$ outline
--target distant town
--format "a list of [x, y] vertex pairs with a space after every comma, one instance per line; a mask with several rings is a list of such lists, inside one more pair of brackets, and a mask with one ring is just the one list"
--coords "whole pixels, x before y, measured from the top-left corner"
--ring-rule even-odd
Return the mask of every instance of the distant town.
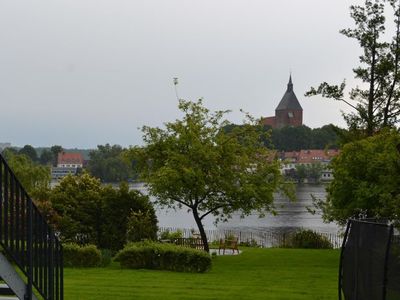
[[[286, 90], [275, 110], [275, 116], [261, 118], [265, 130], [271, 130], [271, 140], [265, 141], [266, 145], [272, 149], [275, 158], [281, 161], [281, 172], [287, 178], [300, 183], [314, 183], [325, 182], [333, 180], [333, 175], [329, 165], [331, 159], [339, 154], [338, 131], [343, 130], [331, 124], [318, 128], [312, 129], [303, 124], [303, 109], [294, 91], [292, 76], [290, 75]], [[105, 182], [133, 181], [138, 177], [122, 158], [123, 148], [117, 145], [99, 145], [97, 149], [65, 149], [61, 146], [54, 146], [50, 148], [42, 147], [34, 149], [30, 144], [21, 148], [15, 147], [10, 143], [4, 142], [0, 144], [0, 151], [7, 149], [16, 153], [25, 154], [33, 161], [51, 167], [51, 178], [55, 181], [69, 175], [76, 175], [85, 170]]]

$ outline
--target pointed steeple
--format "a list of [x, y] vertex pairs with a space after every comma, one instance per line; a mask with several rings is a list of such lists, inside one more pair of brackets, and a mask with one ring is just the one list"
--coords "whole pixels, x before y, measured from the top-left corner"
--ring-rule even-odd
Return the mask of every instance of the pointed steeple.
[[293, 88], [292, 77], [290, 73], [289, 81], [287, 85], [287, 89], [284, 95], [276, 109], [277, 110], [302, 110], [302, 108], [293, 90]]
[[289, 91], [293, 91], [293, 86], [291, 72], [290, 74], [289, 81], [287, 86], [287, 90]]

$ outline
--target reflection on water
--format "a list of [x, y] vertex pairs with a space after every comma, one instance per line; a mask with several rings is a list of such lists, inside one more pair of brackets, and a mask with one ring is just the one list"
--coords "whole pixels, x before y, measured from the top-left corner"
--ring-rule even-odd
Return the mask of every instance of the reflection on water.
[[[320, 199], [326, 198], [325, 185], [298, 185], [296, 193], [297, 197], [297, 202], [291, 202], [281, 195], [275, 195], [275, 202], [276, 210], [278, 214], [275, 216], [268, 214], [263, 218], [259, 218], [257, 214], [253, 214], [244, 218], [240, 218], [240, 214], [234, 214], [232, 219], [225, 223], [214, 224], [215, 219], [211, 216], [207, 216], [203, 222], [206, 229], [229, 229], [245, 231], [279, 232], [292, 230], [298, 228], [306, 228], [315, 230], [319, 232], [332, 233], [337, 233], [339, 229], [337, 225], [333, 223], [326, 224], [322, 220], [319, 214], [312, 215], [305, 208], [312, 205], [312, 195]], [[186, 209], [176, 210], [157, 208], [157, 215], [160, 227], [191, 228], [197, 228], [190, 211]], [[135, 184], [130, 187], [146, 193], [146, 189], [143, 185]]]

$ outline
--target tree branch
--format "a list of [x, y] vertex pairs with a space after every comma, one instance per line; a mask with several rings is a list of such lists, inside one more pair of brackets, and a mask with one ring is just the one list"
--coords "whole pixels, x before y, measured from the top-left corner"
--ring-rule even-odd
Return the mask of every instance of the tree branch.
[[201, 220], [208, 215], [218, 210], [219, 209], [223, 208], [225, 205], [222, 205], [218, 206], [210, 210], [201, 216], [200, 215], [200, 220]]

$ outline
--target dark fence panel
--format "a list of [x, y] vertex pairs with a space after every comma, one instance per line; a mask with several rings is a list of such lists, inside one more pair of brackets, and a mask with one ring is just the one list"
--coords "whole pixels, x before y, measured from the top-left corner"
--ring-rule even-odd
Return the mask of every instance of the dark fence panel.
[[[286, 247], [294, 231], [284, 232], [257, 231], [239, 230], [222, 229], [218, 230], [205, 230], [206, 232], [207, 238], [210, 243], [218, 241], [228, 236], [233, 236], [238, 238], [239, 244], [255, 245], [266, 248], [279, 247]], [[342, 245], [343, 237], [341, 234], [337, 234], [317, 232], [319, 234], [327, 238], [331, 242], [334, 249], [339, 249]], [[169, 231], [169, 232], [182, 231], [182, 238], [189, 238], [193, 236], [193, 229], [170, 227], [159, 227], [159, 236], [162, 232]]]
[[6, 253], [22, 271], [27, 278], [27, 297], [31, 300], [32, 290], [33, 286], [37, 290], [44, 299], [59, 300], [63, 300], [63, 271], [62, 248], [61, 244], [51, 227], [47, 223], [4, 159], [0, 154], [0, 243]]

